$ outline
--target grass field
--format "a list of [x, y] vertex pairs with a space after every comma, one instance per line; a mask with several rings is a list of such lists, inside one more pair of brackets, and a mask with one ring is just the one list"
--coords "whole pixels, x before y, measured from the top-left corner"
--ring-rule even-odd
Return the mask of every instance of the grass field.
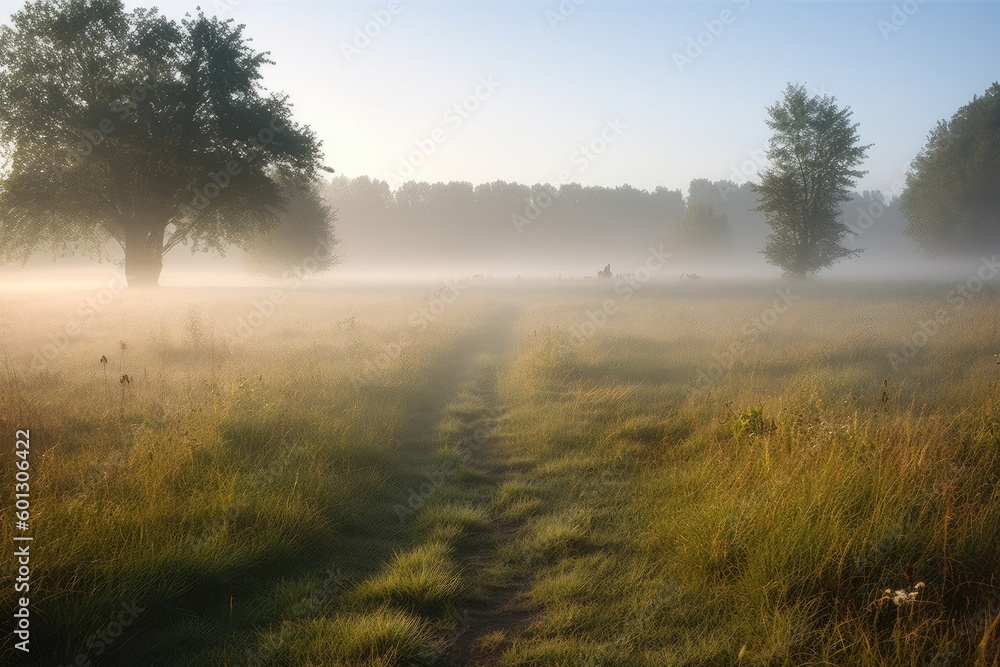
[[[629, 292], [591, 281], [521, 285], [469, 284], [458, 290], [401, 288], [125, 292], [86, 306], [93, 294], [0, 297], [0, 433], [4, 433], [2, 541], [30, 533], [30, 663], [42, 665], [484, 665], [647, 666], [816, 665], [999, 666], [1000, 651], [1000, 294], [992, 287], [956, 292], [954, 284], [650, 284]], [[14, 527], [15, 430], [30, 429], [30, 529]], [[21, 594], [5, 583], [0, 598], [8, 626]], [[24, 659], [5, 630], [0, 662]], [[14, 581], [18, 565], [5, 557], [5, 581]]]

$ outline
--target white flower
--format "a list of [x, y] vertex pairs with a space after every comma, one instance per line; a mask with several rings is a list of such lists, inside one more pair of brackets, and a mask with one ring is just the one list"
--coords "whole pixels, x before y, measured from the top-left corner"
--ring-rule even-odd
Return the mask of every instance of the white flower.
[[885, 592], [887, 598], [891, 599], [896, 606], [901, 606], [914, 603], [917, 599], [921, 589], [925, 586], [924, 582], [918, 582], [910, 589], [900, 589], [893, 591], [887, 588]]

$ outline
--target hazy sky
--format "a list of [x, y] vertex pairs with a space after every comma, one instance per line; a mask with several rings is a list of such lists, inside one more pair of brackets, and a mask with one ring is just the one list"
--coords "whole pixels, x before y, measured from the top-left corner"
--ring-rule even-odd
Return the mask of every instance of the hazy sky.
[[[384, 179], [400, 173], [401, 160], [421, 163], [402, 175], [418, 180], [557, 182], [561, 177], [586, 184], [685, 187], [693, 177], [726, 178], [754, 169], [753, 158], [766, 145], [765, 108], [777, 100], [787, 82], [801, 82], [852, 107], [863, 141], [873, 143], [861, 188], [891, 189], [937, 120], [945, 118], [1000, 77], [1000, 2], [782, 2], [754, 0], [723, 2], [639, 2], [583, 0], [500, 2], [374, 2], [206, 0], [203, 9], [245, 23], [257, 49], [270, 51], [277, 64], [266, 69], [266, 86], [289, 93], [299, 120], [312, 126], [324, 142], [327, 164], [349, 177], [365, 174]], [[579, 149], [602, 135], [611, 140], [603, 154], [587, 158]], [[157, 5], [169, 16], [179, 18], [197, 3], [170, 2]], [[5, 16], [22, 4], [4, 3]], [[357, 38], [366, 27], [375, 37]]]

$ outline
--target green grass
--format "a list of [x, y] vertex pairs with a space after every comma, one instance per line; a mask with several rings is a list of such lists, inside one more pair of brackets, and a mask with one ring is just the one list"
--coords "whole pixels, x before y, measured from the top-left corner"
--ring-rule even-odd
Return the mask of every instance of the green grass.
[[426, 613], [433, 613], [454, 600], [461, 590], [462, 582], [456, 572], [446, 544], [441, 542], [427, 542], [410, 551], [396, 554], [386, 569], [364, 582], [356, 589], [356, 593], [362, 601], [378, 603], [384, 602]]
[[406, 664], [422, 664], [426, 658], [440, 652], [442, 648], [441, 643], [423, 620], [417, 616], [397, 610], [381, 609], [361, 614], [345, 614], [332, 618], [317, 618], [284, 629], [263, 639], [261, 649], [269, 654], [268, 647], [274, 646], [274, 662], [278, 664], [319, 666], [334, 665], [347, 667], [353, 665], [370, 667]]
[[[32, 428], [32, 624], [37, 659], [63, 665], [85, 651], [95, 664], [459, 665], [469, 652], [496, 665], [965, 665], [997, 667], [1000, 653], [1000, 369], [994, 356], [1000, 305], [995, 291], [977, 294], [908, 364], [893, 370], [888, 357], [942, 301], [939, 288], [799, 285], [800, 299], [767, 328], [748, 338], [745, 327], [774, 301], [773, 286], [649, 287], [627, 302], [591, 337], [572, 347], [566, 334], [608, 297], [597, 284], [550, 294], [546, 301], [494, 288], [464, 295], [423, 333], [409, 327], [409, 316], [423, 305], [420, 294], [302, 292], [245, 340], [226, 346], [224, 337], [260, 295], [178, 292], [120, 295], [44, 368], [31, 369], [31, 357], [75, 310], [76, 297], [10, 298], [19, 317], [0, 324], [5, 360], [0, 397], [0, 429]], [[87, 638], [108, 628], [124, 604], [144, 609], [102, 655], [87, 649]], [[896, 606], [885, 591], [910, 590], [924, 582], [913, 603]], [[12, 638], [4, 638], [0, 660], [14, 660]], [[402, 333], [410, 338], [397, 355], [385, 352]], [[0, 606], [14, 608], [11, 587], [0, 592]], [[707, 384], [696, 379], [726, 358]], [[0, 537], [11, 544], [13, 526], [5, 521]]]
[[[709, 365], [740, 328], [742, 302], [690, 303], [689, 328], [712, 326], [696, 349], [677, 325], [665, 328], [664, 304], [655, 299], [633, 304], [628, 313], [584, 345], [551, 355], [557, 330], [523, 349], [501, 384], [514, 423], [507, 447], [517, 457], [533, 456], [537, 465], [506, 483], [544, 483], [548, 502], [542, 523], [527, 523], [514, 547], [542, 611], [504, 656], [504, 665], [577, 664], [578, 656], [594, 655], [595, 664], [693, 665], [926, 664], [942, 651], [941, 664], [994, 664], [1000, 649], [997, 628], [984, 623], [955, 627], [978, 609], [996, 615], [998, 556], [986, 546], [998, 543], [1000, 500], [993, 493], [1000, 462], [996, 363], [991, 354], [959, 356], [986, 341], [998, 309], [995, 295], [988, 297], [899, 374], [886, 368], [886, 355], [899, 345], [877, 328], [907, 331], [907, 314], [879, 322], [874, 330], [854, 326], [820, 328], [870, 304], [817, 296], [799, 301], [789, 315], [750, 344], [714, 384], [690, 396], [667, 378], [672, 366]], [[914, 604], [896, 608], [883, 594], [921, 581], [927, 584]], [[566, 545], [551, 558], [547, 534], [578, 538], [576, 549]], [[586, 540], [569, 529], [568, 515], [588, 517]], [[890, 401], [878, 400], [882, 376], [889, 376]], [[653, 601], [628, 591], [661, 591]], [[852, 356], [858, 361], [869, 373], [854, 373]], [[910, 301], [892, 302], [905, 314]], [[560, 317], [547, 308], [544, 322]], [[600, 566], [609, 553], [613, 567]]]

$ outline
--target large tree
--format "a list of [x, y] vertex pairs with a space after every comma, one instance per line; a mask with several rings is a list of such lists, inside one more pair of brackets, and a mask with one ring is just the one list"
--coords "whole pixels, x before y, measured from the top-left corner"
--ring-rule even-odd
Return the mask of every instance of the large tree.
[[177, 23], [143, 7], [126, 14], [120, 0], [42, 0], [26, 4], [0, 32], [0, 151], [5, 159], [0, 205], [0, 256], [26, 258], [35, 248], [49, 246], [57, 251], [92, 250], [112, 238], [122, 247], [129, 285], [156, 285], [165, 253], [182, 242], [198, 250], [244, 244], [275, 225], [284, 202], [281, 178], [311, 178], [322, 167], [320, 145], [309, 128], [294, 124], [286, 98], [262, 90], [260, 68], [271, 60], [250, 48], [239, 25], [200, 14]]
[[768, 108], [767, 126], [774, 131], [767, 152], [770, 165], [760, 173], [760, 181], [752, 186], [759, 196], [758, 210], [764, 213], [772, 231], [762, 252], [770, 263], [783, 269], [787, 275], [798, 277], [810, 275], [841, 260], [857, 256], [862, 251], [845, 248], [842, 242], [851, 229], [840, 219], [840, 203], [851, 199], [850, 190], [865, 172], [857, 170], [871, 145], [859, 145], [858, 124], [852, 124], [850, 108], [839, 108], [831, 96], [810, 96], [803, 85], [788, 85], [781, 101]]
[[906, 232], [926, 250], [938, 254], [958, 252], [993, 250], [1000, 248], [1000, 83], [995, 83], [981, 96], [974, 96], [972, 101], [960, 108], [949, 121], [940, 121], [930, 133], [926, 144], [913, 161], [906, 180], [906, 188], [901, 196], [900, 207], [910, 223]]

